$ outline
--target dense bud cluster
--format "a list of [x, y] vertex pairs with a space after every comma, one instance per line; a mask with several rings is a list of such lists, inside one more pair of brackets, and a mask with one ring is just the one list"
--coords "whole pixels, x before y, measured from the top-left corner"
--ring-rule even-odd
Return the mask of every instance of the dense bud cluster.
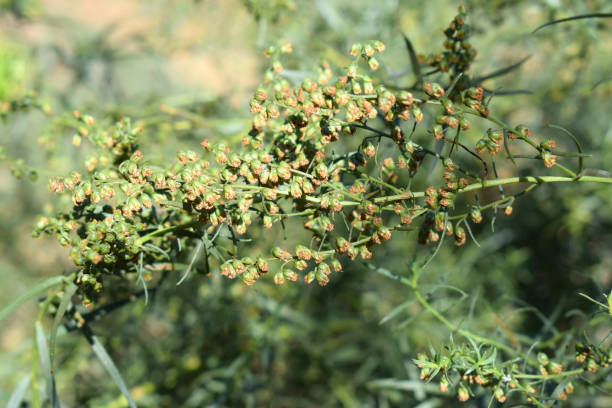
[[[450, 71], [449, 85], [426, 81], [421, 90], [392, 90], [362, 71], [378, 69], [378, 55], [386, 48], [379, 40], [351, 45], [349, 52], [353, 59], [335, 80], [330, 64], [321, 63], [317, 79], [294, 84], [283, 76], [282, 55], [292, 52], [291, 45], [285, 42], [264, 51], [273, 63], [249, 103], [254, 116], [251, 130], [244, 136], [241, 148], [222, 142], [202, 141], [202, 152], [188, 151], [178, 152], [175, 162], [163, 165], [150, 161], [138, 148], [139, 129], [126, 120], [106, 128], [89, 116], [74, 112], [77, 123], [73, 143], [78, 146], [85, 138], [98, 149], [85, 159], [86, 174], [75, 173], [49, 180], [50, 191], [72, 194], [73, 211], [42, 220], [34, 234], [54, 233], [62, 245], [70, 247], [72, 260], [81, 268], [76, 282], [100, 291], [104, 275], [121, 271], [134, 272], [166, 263], [200, 240], [224, 276], [241, 279], [249, 286], [271, 270], [275, 284], [296, 280], [301, 272], [305, 281], [327, 285], [331, 273], [342, 270], [342, 260], [370, 259], [376, 247], [417, 222], [419, 244], [441, 243], [444, 236], [452, 236], [457, 246], [465, 244], [470, 222], [480, 223], [485, 209], [504, 209], [509, 216], [514, 195], [486, 204], [457, 205], [458, 196], [464, 192], [484, 188], [489, 176], [486, 154], [495, 155], [504, 147], [509, 155], [508, 140], [529, 143], [548, 167], [554, 163], [554, 141], [534, 143], [526, 126], [511, 128], [490, 116], [482, 88], [458, 81], [467, 70], [476, 53], [467, 41], [470, 29], [465, 23], [465, 12], [462, 8], [446, 31], [445, 53], [427, 59], [442, 72]], [[293, 249], [276, 247], [269, 258], [259, 253], [254, 260], [237, 253], [237, 245], [253, 224], [268, 228], [298, 219], [312, 238]], [[472, 149], [461, 142], [461, 133], [471, 130], [470, 114], [496, 124]], [[442, 167], [442, 179], [422, 191], [412, 191], [427, 156]], [[429, 149], [412, 137], [429, 114], [433, 139], [449, 144], [448, 155]], [[484, 169], [478, 174], [471, 173], [461, 164], [473, 160]], [[227, 244], [226, 232], [233, 247], [224, 248], [221, 240]]]
[[455, 76], [459, 73], [467, 71], [477, 55], [476, 51], [468, 40], [471, 33], [471, 27], [466, 23], [467, 15], [465, 7], [459, 6], [459, 12], [444, 31], [446, 38], [443, 44], [445, 50], [441, 53], [436, 53], [425, 55], [420, 55], [420, 58], [430, 66], [436, 68], [441, 72], [452, 72]]
[[[116, 303], [114, 288], [129, 289], [130, 301], [159, 288], [166, 277], [174, 275], [180, 285], [193, 272], [239, 280], [250, 287], [260, 279], [279, 285], [295, 281], [325, 286], [358, 262], [410, 288], [421, 307], [455, 334], [470, 341], [471, 346], [454, 344], [454, 339], [440, 352], [433, 350], [414, 359], [423, 381], [439, 380], [439, 390], [463, 402], [488, 392], [488, 404], [521, 401], [538, 406], [567, 397], [575, 388], [570, 380], [604, 379], [612, 362], [612, 353], [600, 345], [577, 343], [571, 359], [544, 353], [576, 339], [578, 332], [531, 344], [524, 338], [517, 339], [507, 327], [512, 348], [501, 341], [477, 335], [442, 315], [431, 302], [433, 289], [426, 296], [419, 288], [419, 276], [446, 241], [463, 247], [474, 226], [501, 214], [512, 216], [514, 199], [545, 182], [592, 181], [611, 183], [609, 178], [589, 175], [583, 168], [583, 150], [568, 130], [579, 152], [559, 151], [554, 140], [540, 137], [524, 125], [508, 125], [496, 117], [491, 102], [494, 95], [469, 71], [478, 53], [469, 41], [471, 32], [463, 6], [444, 31], [443, 51], [416, 56], [406, 37], [416, 79], [415, 86], [402, 89], [385, 76], [384, 43], [366, 40], [349, 46], [346, 66], [338, 67], [322, 60], [307, 77], [285, 70], [286, 56], [294, 50], [286, 40], [264, 50], [270, 66], [247, 104], [252, 117], [251, 126], [236, 140], [207, 140], [162, 160], [139, 145], [145, 134], [158, 131], [146, 120], [139, 121], [144, 130], [125, 118], [111, 124], [76, 111], [61, 118], [61, 129], [71, 129], [72, 144], [86, 151], [81, 169], [49, 180], [48, 190], [63, 197], [70, 210], [39, 218], [32, 235], [52, 234], [66, 248], [77, 270], [69, 277], [55, 277], [50, 284], [63, 286], [42, 302], [40, 310], [55, 313], [54, 332], [63, 316], [70, 316], [70, 325], [78, 326], [93, 344], [86, 320]], [[385, 242], [409, 233], [416, 243], [430, 247], [422, 262], [419, 250], [402, 275], [376, 265]], [[12, 111], [47, 108], [33, 95], [0, 104], [0, 119]], [[542, 170], [553, 168], [566, 175], [526, 175], [514, 158], [536, 160]], [[36, 178], [38, 173], [21, 159], [11, 160], [0, 147], [0, 160], [11, 161], [14, 176]], [[269, 1], [246, 1], [257, 17], [270, 18]], [[576, 173], [561, 164], [564, 155], [578, 160]], [[81, 307], [69, 304], [77, 298], [93, 310], [83, 314]], [[42, 135], [40, 145], [54, 147], [50, 135]], [[434, 69], [421, 76], [418, 60]], [[505, 191], [503, 185], [526, 185], [525, 189]], [[517, 177], [499, 178], [498, 173], [506, 174], [518, 168]], [[199, 116], [187, 111], [185, 116], [194, 123]], [[386, 315], [391, 316], [404, 309], [408, 301]], [[612, 308], [612, 294], [608, 295], [608, 311]], [[282, 1], [291, 9], [293, 1]], [[479, 194], [491, 186], [490, 194]]]
[[580, 343], [576, 344], [576, 360], [584, 365], [570, 370], [560, 363], [552, 361], [545, 353], [539, 352], [534, 365], [538, 368], [537, 373], [528, 367], [522, 367], [516, 363], [500, 361], [495, 348], [481, 347], [472, 341], [471, 347], [454, 345], [439, 352], [431, 349], [431, 356], [421, 352], [414, 361], [420, 369], [421, 380], [431, 381], [438, 377], [440, 392], [446, 392], [452, 387], [456, 387], [457, 398], [463, 402], [479, 392], [475, 389], [478, 385], [483, 389], [488, 389], [494, 398], [501, 403], [505, 402], [511, 391], [520, 391], [527, 396], [527, 401], [542, 406], [541, 401], [549, 400], [551, 396], [546, 394], [547, 388], [552, 393], [555, 387], [543, 388], [539, 385], [547, 381], [562, 385], [563, 389], [557, 398], [564, 400], [574, 391], [574, 386], [567, 378], [575, 377], [585, 372], [596, 372], [598, 367], [608, 367], [611, 363], [609, 352], [594, 346], [585, 346]]

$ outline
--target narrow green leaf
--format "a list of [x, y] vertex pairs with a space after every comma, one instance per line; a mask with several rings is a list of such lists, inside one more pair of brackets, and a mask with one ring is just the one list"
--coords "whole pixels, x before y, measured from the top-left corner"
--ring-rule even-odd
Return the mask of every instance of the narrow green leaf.
[[432, 250], [424, 260], [419, 269], [422, 270], [426, 268], [426, 267], [437, 254], [441, 247], [444, 240], [444, 238], [446, 234], [445, 232], [447, 227], [448, 219], [448, 215], [446, 212], [443, 228], [443, 232], [439, 241], [435, 248]]
[[506, 153], [508, 157], [515, 166], [517, 166], [517, 164], [509, 148], [508, 141], [507, 133], [504, 130], [503, 135], [504, 148]]
[[148, 288], [145, 281], [143, 276], [144, 266], [144, 254], [141, 250], [140, 254], [138, 266], [138, 270], [137, 281], [142, 283], [145, 299], [145, 305], [149, 304], [148, 303]]
[[382, 325], [392, 319], [400, 313], [411, 305], [416, 300], [412, 299], [409, 300], [402, 303], [396, 307], [390, 312], [383, 317], [379, 322], [379, 325]]
[[471, 344], [478, 357], [479, 360], [481, 357], [480, 351], [480, 347], [472, 338], [468, 337], [467, 338], [468, 340]]
[[113, 381], [127, 400], [130, 408], [135, 408], [137, 407], [121, 375], [110, 356], [94, 334], [90, 332], [86, 332], [85, 334], [90, 344], [93, 351], [111, 377]]
[[442, 367], [438, 367], [440, 366], [436, 367], [432, 373], [431, 373], [426, 381], [426, 383], [428, 383], [432, 381], [437, 375], [440, 372], [441, 368]]
[[579, 165], [578, 170], [576, 173], [579, 177], [580, 173], [582, 173], [584, 166], [584, 157], [582, 156], [583, 152], [583, 150], [576, 136], [568, 130], [562, 127], [557, 125], [549, 124], [548, 127], [554, 128], [560, 130], [569, 136], [575, 144], [577, 148], [579, 156], [578, 155], [578, 159]]
[[608, 307], [604, 304], [583, 293], [577, 293], [581, 296], [596, 304], [605, 309], [608, 309]]
[[77, 289], [76, 285], [72, 283], [69, 283], [65, 290], [56, 313], [54, 319], [50, 334], [50, 341], [49, 345], [50, 351], [50, 359], [51, 369], [53, 370], [54, 366], [55, 348], [56, 339], [57, 331], [65, 313], [70, 305], [71, 299]]
[[[157, 246], [150, 243], [146, 243], [145, 245], [144, 243], [144, 247], [148, 248], [160, 253], [161, 254], [167, 259], [170, 260], [171, 258], [167, 251], [164, 250]], [[178, 242], [180, 243], [180, 239]], [[179, 250], [180, 252], [180, 247]]]
[[491, 96], [495, 96], [497, 97], [502, 96], [523, 95], [530, 95], [534, 93], [533, 91], [529, 90], [520, 89], [512, 90], [490, 90], [483, 87], [485, 94], [490, 94]]
[[12, 393], [6, 406], [6, 408], [19, 408], [22, 404], [24, 397], [31, 380], [29, 376], [25, 376], [17, 385]]
[[608, 81], [612, 80], [612, 76], [610, 76], [601, 79], [594, 83], [594, 84], [591, 89], [591, 90], [595, 90], [598, 86]]
[[35, 325], [35, 335], [41, 369], [46, 382], [46, 398], [53, 403], [53, 408], [57, 408], [59, 406], [55, 388], [55, 383], [51, 369], [50, 360], [50, 356], [46, 337], [41, 322], [37, 321]]
[[404, 39], [407, 50], [410, 58], [412, 69], [417, 79], [416, 85], [422, 84], [423, 80], [420, 65], [418, 59], [413, 46], [411, 42], [407, 36], [403, 34]]
[[479, 247], [481, 247], [481, 246], [477, 240], [472, 232], [468, 222], [466, 219], [463, 219], [463, 222], [466, 227], [466, 229], [474, 243]]
[[496, 359], [497, 355], [497, 349], [496, 348], [492, 348], [487, 350], [487, 351], [483, 357], [484, 359], [481, 364], [484, 365], [489, 365], [494, 363]]
[[176, 286], [178, 286], [182, 284], [187, 277], [188, 277], [200, 251], [201, 251], [203, 244], [203, 240], [199, 240], [198, 244], [193, 253], [192, 258], [185, 272], [181, 278], [177, 283]]
[[[464, 76], [463, 72], [460, 72], [453, 80], [446, 91], [446, 94], [449, 95], [451, 94], [459, 80]], [[460, 130], [460, 128], [457, 129]]]
[[403, 276], [397, 274], [387, 269], [380, 267], [374, 265], [368, 262], [367, 266], [372, 270], [388, 278], [399, 281], [404, 284], [410, 286], [410, 282], [409, 279]]
[[536, 28], [532, 33], [533, 34], [545, 27], [560, 23], [576, 20], [582, 19], [593, 18], [612, 18], [612, 13], [591, 13], [589, 14], [579, 15], [566, 18], [559, 19], [548, 22]]
[[531, 56], [530, 54], [519, 61], [509, 66], [500, 69], [488, 74], [478, 77], [477, 77], [472, 80], [472, 84], [476, 85], [488, 79], [504, 75], [518, 68], [528, 60]]
[[36, 297], [43, 292], [48, 289], [64, 281], [64, 276], [55, 276], [44, 281], [38, 284], [31, 288], [23, 294], [18, 297], [1, 310], [0, 311], [0, 321], [1, 321], [8, 316], [24, 303], [29, 300]]

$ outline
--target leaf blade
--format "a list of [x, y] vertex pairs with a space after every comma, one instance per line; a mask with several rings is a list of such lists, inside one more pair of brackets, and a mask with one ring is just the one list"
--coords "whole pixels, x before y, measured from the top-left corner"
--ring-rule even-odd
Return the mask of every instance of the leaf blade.
[[20, 306], [24, 303], [31, 299], [35, 297], [46, 290], [64, 281], [64, 276], [55, 276], [44, 281], [36, 285], [15, 299], [0, 311], [0, 322], [5, 318], [11, 314]]
[[31, 379], [29, 376], [24, 376], [26, 377], [22, 378], [15, 388], [9, 399], [8, 404], [7, 402], [6, 408], [19, 408], [21, 405], [28, 387], [30, 383]]
[[46, 383], [46, 396], [49, 401], [51, 401], [54, 408], [58, 408], [58, 399], [56, 394], [54, 377], [51, 368], [49, 348], [48, 349], [47, 340], [42, 325], [42, 321], [37, 321], [35, 325], [35, 332], [36, 344], [38, 351], [39, 361]]
[[52, 370], [54, 366], [55, 348], [56, 338], [58, 329], [62, 319], [70, 304], [71, 299], [77, 289], [77, 285], [70, 283], [65, 290], [56, 313], [54, 319], [50, 334], [50, 340], [49, 344], [50, 354], [50, 361]]
[[410, 58], [412, 70], [415, 75], [417, 79], [416, 85], [417, 86], [423, 82], [423, 77], [421, 72], [421, 68], [416, 54], [413, 46], [411, 42], [407, 36], [403, 34], [404, 41]]
[[532, 33], [533, 34], [542, 29], [548, 26], [561, 23], [580, 19], [593, 18], [612, 18], [612, 13], [588, 13], [590, 14], [579, 15], [566, 18], [559, 19], [548, 22], [536, 28]]
[[119, 371], [108, 353], [95, 335], [89, 329], [87, 325], [84, 333], [87, 338], [94, 353], [123, 395], [127, 400], [130, 408], [138, 408], [130, 393]]
[[529, 55], [513, 64], [482, 76], [474, 78], [472, 82], [473, 85], [479, 84], [489, 79], [500, 76], [504, 75], [518, 68], [528, 60], [532, 57]]

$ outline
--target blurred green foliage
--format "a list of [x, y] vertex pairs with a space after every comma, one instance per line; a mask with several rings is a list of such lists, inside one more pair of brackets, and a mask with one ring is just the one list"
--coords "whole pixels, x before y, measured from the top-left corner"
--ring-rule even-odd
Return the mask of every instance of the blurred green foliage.
[[[213, 2], [209, 1], [131, 1], [116, 13], [100, 13], [97, 7], [72, 9], [66, 3], [40, 2], [33, 14], [30, 2], [2, 2], [4, 27], [0, 30], [0, 99], [14, 99], [33, 89], [59, 113], [52, 117], [34, 111], [12, 115], [2, 127], [2, 143], [9, 158], [22, 158], [27, 165], [40, 170], [40, 182], [15, 181], [9, 174], [10, 162], [0, 170], [0, 269], [0, 306], [42, 278], [72, 270], [66, 253], [48, 241], [32, 241], [28, 234], [36, 215], [63, 206], [44, 191], [49, 175], [66, 173], [89, 152], [72, 146], [71, 110], [77, 109], [109, 122], [128, 115], [144, 130], [143, 148], [160, 159], [173, 157], [176, 151], [196, 147], [203, 138], [238, 141], [249, 125], [248, 100], [264, 72], [263, 47], [281, 38], [292, 41], [294, 52], [287, 60], [287, 78], [296, 81], [313, 74], [323, 58], [339, 68], [348, 63], [347, 50], [354, 41], [381, 39], [388, 49], [380, 58], [382, 75], [401, 88], [415, 82], [402, 34], [408, 36], [418, 52], [439, 49], [441, 31], [456, 12], [455, 1], [346, 0]], [[417, 406], [421, 407], [486, 406], [490, 402], [485, 392], [462, 404], [435, 384], [422, 382], [412, 359], [430, 345], [440, 349], [452, 338], [463, 343], [416, 303], [409, 289], [368, 269], [365, 265], [353, 265], [323, 288], [300, 285], [279, 287], [263, 281], [251, 288], [216, 276], [197, 276], [177, 288], [178, 277], [168, 276], [144, 303], [142, 295], [131, 299], [119, 290], [114, 300], [121, 306], [92, 320], [91, 326], [111, 355], [139, 406], [292, 406]], [[544, 185], [517, 201], [512, 217], [500, 217], [474, 232], [481, 246], [471, 243], [459, 249], [444, 244], [423, 278], [429, 302], [459, 326], [561, 358], [585, 331], [593, 342], [609, 346], [610, 320], [578, 292], [600, 300], [612, 287], [612, 194], [609, 186], [584, 184]], [[526, 123], [537, 133], [571, 149], [572, 141], [548, 123], [569, 129], [593, 157], [586, 159], [587, 173], [609, 177], [612, 154], [612, 87], [609, 64], [612, 53], [612, 19], [587, 19], [552, 26], [532, 35], [531, 31], [547, 21], [579, 14], [611, 11], [606, 1], [515, 1], [467, 1], [478, 57], [472, 72], [482, 76], [532, 55], [517, 71], [485, 81], [486, 88], [500, 92], [526, 89], [530, 93], [493, 97], [491, 102], [507, 121]], [[67, 406], [120, 407], [126, 404], [85, 341], [72, 327], [59, 330], [56, 378], [59, 396]], [[35, 308], [29, 304], [4, 323], [0, 336], [0, 403], [7, 401], [17, 382], [30, 371]], [[610, 370], [582, 380], [564, 406], [611, 406]], [[414, 234], [393, 240], [371, 262], [398, 273], [405, 271], [412, 258], [426, 252], [414, 246]], [[266, 252], [277, 237], [262, 235], [252, 246]], [[568, 331], [567, 342], [554, 340]], [[500, 176], [513, 170], [500, 165]]]

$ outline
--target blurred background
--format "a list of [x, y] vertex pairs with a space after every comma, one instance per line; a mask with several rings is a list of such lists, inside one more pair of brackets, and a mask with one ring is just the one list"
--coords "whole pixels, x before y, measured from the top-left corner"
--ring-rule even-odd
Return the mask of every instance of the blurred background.
[[[106, 121], [129, 116], [145, 129], [142, 146], [159, 161], [189, 147], [195, 151], [202, 139], [237, 141], [251, 127], [248, 102], [269, 63], [262, 51], [282, 38], [291, 41], [294, 51], [285, 64], [287, 78], [298, 81], [307, 76], [315, 77], [320, 60], [328, 60], [338, 74], [346, 62], [351, 42], [379, 38], [388, 48], [380, 57], [382, 75], [400, 87], [415, 82], [402, 34], [408, 36], [418, 52], [440, 51], [445, 27], [456, 13], [457, 1], [359, 0], [105, 0], [0, 0], [0, 101], [22, 100], [33, 91], [52, 114], [36, 109], [10, 115], [0, 126], [4, 160], [0, 165], [0, 306], [43, 279], [73, 269], [66, 252], [51, 238], [33, 239], [30, 233], [36, 217], [64, 204], [46, 191], [47, 178], [71, 171], [87, 152], [72, 145], [71, 112], [75, 109]], [[324, 288], [299, 284], [277, 287], [266, 281], [251, 287], [217, 277], [200, 277], [176, 288], [173, 282], [157, 290], [155, 298], [147, 305], [139, 299], [92, 324], [120, 370], [140, 407], [261, 406], [288, 407], [335, 406], [404, 406], [437, 407], [459, 405], [454, 396], [440, 394], [434, 384], [422, 384], [411, 359], [430, 344], [438, 346], [449, 340], [450, 333], [413, 303], [409, 291], [355, 263]], [[580, 334], [597, 309], [579, 291], [598, 299], [612, 287], [612, 189], [604, 185], [543, 185], [515, 203], [513, 216], [496, 218], [494, 233], [489, 222], [475, 231], [482, 248], [471, 242], [461, 249], [445, 244], [424, 277], [432, 303], [451, 319], [476, 332], [503, 336], [509, 329], [524, 345], [550, 338], [567, 329]], [[528, 92], [492, 98], [492, 109], [508, 123], [525, 123], [542, 139], [550, 137], [572, 150], [572, 142], [547, 124], [563, 126], [578, 137], [585, 151], [594, 155], [585, 162], [589, 173], [606, 176], [612, 169], [612, 19], [587, 19], [551, 26], [532, 35], [533, 29], [550, 20], [587, 13], [612, 11], [606, 0], [467, 1], [478, 57], [471, 74], [481, 76], [531, 56], [520, 68], [484, 83], [491, 90]], [[64, 331], [58, 340], [58, 393], [67, 406], [120, 407], [126, 404], [82, 337]], [[30, 369], [35, 302], [30, 302], [4, 321], [0, 330], [0, 404], [5, 403], [16, 384]], [[394, 239], [373, 259], [396, 271], [403, 271], [417, 249], [415, 236]], [[566, 406], [612, 407], [610, 384], [587, 389], [581, 387]], [[610, 331], [609, 323], [587, 327], [593, 339], [603, 340]], [[525, 165], [524, 174], [544, 173], [541, 164]], [[490, 402], [483, 396], [461, 406], [485, 406]], [[266, 252], [274, 237], [261, 237], [257, 244]], [[515, 173], [515, 168], [500, 166], [500, 178]], [[555, 344], [551, 352], [566, 353], [565, 344]]]

